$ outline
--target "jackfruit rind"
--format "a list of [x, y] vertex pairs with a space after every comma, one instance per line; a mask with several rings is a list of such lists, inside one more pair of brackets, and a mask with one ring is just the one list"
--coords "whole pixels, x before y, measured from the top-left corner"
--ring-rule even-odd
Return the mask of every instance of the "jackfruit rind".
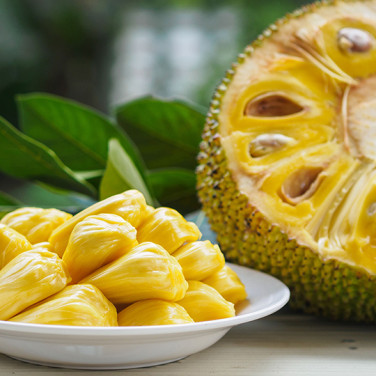
[[193, 323], [193, 319], [188, 314], [186, 310], [180, 305], [176, 303], [157, 299], [150, 299], [137, 302], [132, 304], [123, 310], [118, 315], [118, 322], [119, 326], [135, 326], [158, 325], [171, 325]]
[[51, 234], [56, 228], [72, 217], [72, 215], [63, 211], [54, 208], [46, 209], [31, 207], [24, 207], [15, 210], [5, 215], [0, 222], [14, 229], [23, 235], [33, 244], [48, 241]]
[[201, 234], [197, 226], [192, 222], [186, 221], [184, 217], [174, 209], [165, 207], [161, 207], [152, 211], [152, 213], [147, 216], [138, 229], [137, 238], [140, 243], [145, 242], [152, 242], [160, 245], [170, 253], [172, 253], [185, 243], [198, 240], [201, 236]]
[[187, 280], [202, 280], [208, 277], [220, 269], [225, 265], [225, 260], [223, 254], [217, 244], [213, 244], [207, 240], [203, 241], [190, 242], [177, 249], [172, 255], [174, 256], [182, 267], [184, 275]]
[[76, 225], [71, 233], [67, 247], [62, 258], [72, 278], [72, 283], [76, 283], [99, 268], [120, 257], [138, 245], [136, 237], [136, 229], [128, 222], [119, 216], [114, 214], [100, 214], [87, 217]]
[[0, 320], [7, 320], [20, 312], [26, 308], [56, 293], [64, 288], [71, 279], [66, 272], [62, 260], [54, 253], [47, 251], [43, 248], [39, 248], [24, 252], [18, 255], [0, 270]]
[[26, 237], [19, 233], [15, 230], [3, 224], [0, 224], [0, 270], [10, 261], [15, 257], [21, 253], [31, 249], [32, 247], [31, 243], [26, 239]]
[[111, 302], [94, 286], [87, 284], [77, 284], [68, 286], [58, 293], [46, 299], [12, 318], [8, 321], [27, 323], [57, 325], [84, 326], [117, 326], [117, 311]]
[[185, 308], [191, 318], [196, 322], [213, 320], [234, 317], [235, 313], [234, 304], [225, 300], [219, 292], [212, 287], [200, 281], [188, 281], [189, 287], [183, 299], [178, 301], [177, 303]]
[[69, 220], [54, 230], [49, 239], [49, 241], [53, 247], [55, 252], [61, 257], [66, 249], [70, 235], [77, 223], [78, 223], [90, 215], [105, 214], [114, 214], [118, 215], [127, 221], [133, 226], [137, 228], [146, 212], [146, 204], [144, 196], [138, 190], [129, 190], [122, 193], [98, 202], [78, 213]]
[[[283, 41], [291, 41], [295, 36], [287, 34], [297, 25], [307, 31], [312, 20], [320, 20], [319, 11], [328, 16], [342, 17], [345, 12], [351, 18], [356, 17], [356, 10], [361, 8], [370, 20], [375, 8], [375, 0], [369, 1], [341, 1], [318, 3], [307, 6], [280, 20], [268, 29], [240, 55], [219, 86], [212, 100], [203, 135], [197, 171], [199, 196], [213, 229], [217, 234], [221, 248], [229, 260], [273, 274], [289, 286], [291, 293], [290, 305], [297, 309], [335, 319], [372, 322], [376, 322], [376, 286], [374, 273], [369, 268], [336, 256], [335, 251], [331, 254], [320, 254], [313, 244], [306, 240], [303, 231], [296, 233], [286, 226], [282, 229], [277, 221], [271, 221], [268, 215], [263, 212], [256, 201], [251, 199], [250, 193], [245, 193], [238, 183], [238, 171], [233, 169], [233, 156], [225, 150], [223, 132], [230, 135], [229, 125], [223, 123], [224, 99], [232, 85], [233, 103], [241, 94], [239, 87], [233, 86], [234, 79], [243, 65], [256, 57], [261, 62], [266, 56], [261, 47], [270, 48]], [[333, 197], [334, 208], [328, 207], [333, 220], [341, 221], [341, 217], [335, 217], [341, 207], [337, 202], [347, 197], [347, 186], [353, 184], [350, 177]], [[354, 167], [348, 175], [354, 174], [354, 183], [365, 171], [372, 171], [366, 166], [373, 154], [367, 153], [369, 157], [354, 161]], [[353, 85], [354, 79], [342, 74], [338, 78], [337, 73], [329, 72], [337, 88], [341, 91], [347, 85]], [[346, 129], [338, 129], [338, 137], [346, 138]], [[242, 82], [249, 82], [243, 70]], [[343, 255], [343, 249], [337, 249], [338, 253]], [[354, 151], [348, 143], [347, 150]], [[362, 96], [367, 100], [365, 89]], [[330, 126], [339, 126], [335, 121]], [[312, 13], [312, 18], [304, 18]], [[367, 139], [372, 141], [372, 133]], [[315, 223], [320, 223], [321, 219], [317, 219]], [[373, 122], [368, 118], [370, 126]], [[300, 132], [295, 123], [296, 131]], [[370, 79], [362, 81], [368, 83]], [[226, 107], [230, 103], [226, 100]], [[281, 29], [287, 33], [281, 33]]]
[[184, 295], [188, 287], [181, 267], [174, 257], [170, 255], [167, 251], [157, 244], [149, 242], [145, 242], [140, 244], [123, 256], [91, 274], [80, 282], [92, 284], [99, 288], [108, 299], [115, 305], [132, 303], [139, 300], [152, 299], [160, 299], [170, 301], [176, 301], [181, 299]]

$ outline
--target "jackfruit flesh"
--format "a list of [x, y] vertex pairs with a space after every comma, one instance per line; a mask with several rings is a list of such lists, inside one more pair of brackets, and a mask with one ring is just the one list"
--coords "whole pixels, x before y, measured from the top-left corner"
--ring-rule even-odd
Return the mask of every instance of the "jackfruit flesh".
[[132, 304], [123, 310], [118, 315], [118, 322], [119, 326], [136, 326], [159, 325], [185, 324], [194, 322], [185, 309], [180, 305], [176, 303], [157, 299], [150, 299], [137, 302]]
[[63, 255], [63, 259], [72, 278], [72, 283], [76, 283], [97, 269], [106, 264], [117, 259], [135, 247], [138, 243], [136, 237], [136, 229], [121, 217], [114, 214], [100, 214], [87, 217], [76, 225], [72, 232], [66, 249]]
[[187, 290], [188, 286], [183, 274], [182, 268], [175, 258], [159, 245], [149, 242], [144, 242], [137, 246], [120, 258], [97, 270], [80, 282], [92, 284], [99, 288], [110, 301], [114, 304], [126, 304], [135, 302], [139, 300], [152, 299], [161, 299], [171, 301], [176, 301], [181, 299]]
[[84, 219], [90, 215], [105, 214], [116, 214], [124, 219], [137, 229], [143, 217], [147, 212], [145, 198], [139, 191], [133, 190], [129, 190], [122, 193], [98, 202], [80, 212], [54, 230], [49, 239], [49, 241], [55, 252], [60, 256], [62, 256], [67, 246], [69, 238], [75, 226]]
[[247, 293], [244, 285], [241, 281], [237, 274], [229, 267], [226, 264], [225, 266], [202, 281], [204, 283], [214, 288], [228, 301], [234, 304], [244, 300], [247, 298]]
[[183, 216], [174, 209], [162, 207], [154, 210], [143, 222], [138, 229], [137, 238], [140, 243], [145, 242], [152, 242], [160, 245], [170, 253], [172, 253], [186, 242], [196, 241], [201, 237], [201, 233], [194, 223], [186, 221]]
[[86, 326], [117, 326], [117, 313], [115, 308], [111, 302], [94, 286], [87, 284], [77, 285], [66, 286], [62, 291], [46, 299], [12, 318], [8, 321], [27, 323], [57, 325]]
[[218, 246], [219, 245], [213, 245], [210, 241], [206, 240], [207, 241], [198, 241], [185, 244], [172, 254], [182, 267], [184, 275], [187, 280], [202, 280], [210, 276], [225, 265], [225, 260], [223, 254]]
[[376, 321], [375, 281], [376, 265], [375, 215], [376, 148], [376, 1], [340, 1], [315, 3], [289, 15], [272, 26], [241, 54], [218, 88], [212, 102], [204, 132], [197, 172], [199, 195], [225, 254], [231, 260], [272, 273], [283, 280], [292, 289], [292, 304], [298, 308], [336, 318], [355, 320]]
[[21, 253], [31, 249], [32, 247], [31, 243], [21, 234], [9, 227], [3, 224], [0, 224], [0, 270], [10, 261], [14, 258]]
[[70, 280], [67, 274], [62, 261], [57, 255], [42, 248], [27, 251], [20, 254], [7, 263], [0, 271], [0, 320], [6, 320], [17, 314], [26, 308], [56, 293], [64, 288]]
[[179, 305], [183, 306], [190, 316], [195, 322], [215, 320], [218, 319], [229, 318], [235, 316], [235, 311], [233, 303], [225, 300], [219, 292], [212, 287], [200, 281], [188, 281], [189, 287], [183, 299], [177, 302]]
[[31, 207], [23, 207], [15, 210], [7, 214], [1, 219], [0, 223], [4, 224], [14, 229], [25, 236], [32, 244], [48, 241], [51, 234], [56, 228], [72, 217], [72, 215], [57, 209], [46, 209]]

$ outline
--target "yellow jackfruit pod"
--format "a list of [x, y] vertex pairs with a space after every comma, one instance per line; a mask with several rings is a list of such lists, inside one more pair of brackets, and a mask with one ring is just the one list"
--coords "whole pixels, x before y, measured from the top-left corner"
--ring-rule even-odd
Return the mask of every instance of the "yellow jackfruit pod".
[[201, 236], [201, 234], [198, 228], [194, 223], [186, 221], [183, 216], [174, 209], [162, 207], [154, 210], [142, 223], [138, 230], [137, 238], [140, 243], [145, 242], [152, 242], [160, 245], [170, 253], [172, 253], [185, 243], [198, 240]]
[[235, 311], [233, 303], [226, 301], [219, 292], [212, 287], [199, 281], [188, 281], [189, 287], [183, 299], [177, 302], [179, 304], [184, 307], [192, 319], [196, 322], [213, 320], [232, 317], [235, 317]]
[[88, 216], [106, 213], [118, 215], [127, 221], [133, 226], [137, 228], [142, 218], [145, 214], [146, 204], [144, 196], [138, 190], [129, 190], [96, 203], [80, 212], [55, 230], [50, 237], [49, 241], [54, 248], [54, 251], [61, 256], [62, 256], [67, 245], [71, 233], [76, 225]]
[[32, 245], [32, 249], [43, 248], [48, 251], [53, 252], [53, 250], [50, 243], [48, 242], [39, 242], [41, 243], [37, 243]]
[[49, 252], [42, 248], [22, 252], [8, 263], [4, 268], [0, 270], [0, 320], [7, 320], [20, 312], [26, 308], [56, 293], [64, 288], [69, 283], [70, 279], [64, 267], [63, 262], [55, 253]]
[[158, 325], [165, 325], [180, 324], [193, 323], [193, 320], [182, 306], [176, 303], [157, 299], [152, 299], [148, 300], [144, 300], [134, 303], [123, 310], [118, 315], [118, 322], [119, 326], [135, 326]]
[[1, 223], [6, 225], [14, 229], [23, 235], [33, 244], [47, 241], [54, 230], [73, 216], [71, 214], [55, 209], [46, 209], [31, 207], [24, 207], [9, 213], [2, 218]]
[[136, 229], [121, 217], [114, 214], [100, 214], [87, 217], [76, 225], [72, 232], [66, 249], [63, 255], [63, 259], [72, 278], [72, 283], [76, 283], [97, 269], [108, 263], [117, 259], [135, 247], [138, 243], [136, 237]]
[[117, 326], [117, 311], [111, 302], [94, 286], [87, 284], [80, 285], [79, 284], [68, 286], [58, 293], [48, 298], [10, 319], [9, 321], [28, 323], [58, 325], [85, 326]]
[[139, 245], [123, 256], [109, 264], [99, 269], [81, 281], [81, 283], [89, 283], [98, 287], [113, 304], [126, 304], [146, 299], [160, 299], [174, 301], [182, 299], [187, 289], [188, 285], [185, 279], [180, 265], [169, 253], [160, 246], [149, 242], [146, 242]]
[[15, 230], [3, 224], [0, 224], [0, 270], [10, 261], [18, 255], [22, 253], [31, 249], [32, 247], [31, 243], [26, 239], [26, 237], [19, 233]]
[[140, 227], [143, 223], [149, 216], [149, 215], [153, 214], [156, 209], [152, 206], [150, 205], [146, 205], [146, 208], [143, 216], [141, 221], [140, 222], [138, 227]]
[[207, 278], [202, 281], [211, 286], [217, 290], [226, 300], [231, 302], [235, 304], [247, 298], [247, 293], [244, 285], [238, 276], [231, 268], [226, 265], [221, 269]]
[[185, 244], [172, 254], [175, 257], [182, 267], [184, 275], [187, 280], [202, 280], [208, 277], [215, 272], [220, 269], [225, 265], [225, 259], [218, 245], [213, 245], [210, 241], [206, 240], [207, 241], [198, 241]]

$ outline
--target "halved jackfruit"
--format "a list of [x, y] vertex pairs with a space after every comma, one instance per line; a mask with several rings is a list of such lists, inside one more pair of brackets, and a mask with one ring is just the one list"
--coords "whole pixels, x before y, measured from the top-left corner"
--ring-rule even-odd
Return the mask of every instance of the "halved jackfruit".
[[46, 299], [12, 318], [8, 321], [28, 323], [58, 325], [85, 326], [117, 326], [117, 313], [115, 308], [111, 302], [94, 286], [86, 284], [68, 286], [58, 293]]
[[137, 302], [132, 304], [123, 310], [118, 315], [118, 322], [119, 326], [135, 326], [158, 325], [165, 325], [180, 324], [193, 323], [193, 320], [182, 306], [176, 303], [157, 299], [150, 299]]
[[376, 139], [376, 0], [350, 1], [339, 0], [312, 4], [285, 17], [272, 26], [241, 54], [215, 93], [205, 127], [197, 171], [199, 196], [224, 253], [230, 260], [271, 273], [285, 282], [292, 289], [291, 305], [296, 308], [338, 319], [376, 322], [376, 240], [375, 236]]
[[46, 209], [31, 207], [23, 207], [15, 210], [7, 214], [1, 219], [0, 223], [4, 224], [14, 229], [25, 236], [32, 244], [48, 241], [51, 234], [56, 228], [71, 218], [72, 215], [57, 209]]
[[70, 280], [70, 278], [65, 269], [62, 261], [57, 255], [42, 248], [38, 248], [24, 252], [15, 257], [0, 270], [0, 320], [7, 320], [20, 312], [26, 308], [56, 293], [64, 288]]
[[10, 261], [14, 258], [21, 253], [31, 249], [32, 247], [31, 243], [26, 239], [26, 237], [19, 233], [15, 230], [3, 224], [0, 224], [0, 270]]
[[178, 301], [177, 303], [185, 308], [191, 318], [196, 322], [213, 320], [225, 318], [229, 318], [235, 316], [235, 311], [233, 303], [225, 300], [219, 292], [212, 287], [200, 281], [188, 281], [189, 287], [183, 299]]
[[121, 217], [114, 214], [100, 214], [87, 217], [76, 225], [72, 232], [66, 249], [63, 255], [63, 259], [72, 278], [72, 283], [76, 283], [105, 264], [115, 260], [128, 252], [138, 244], [136, 237], [136, 229]]
[[92, 284], [99, 288], [110, 301], [114, 304], [126, 304], [146, 299], [161, 299], [171, 301], [176, 301], [181, 299], [184, 295], [188, 287], [188, 285], [184, 277], [181, 267], [174, 257], [159, 245], [149, 242], [145, 242], [140, 244], [123, 256], [109, 264], [99, 269], [80, 282]]
[[84, 219], [90, 215], [105, 214], [114, 214], [118, 215], [127, 221], [133, 226], [137, 228], [146, 213], [148, 213], [144, 196], [138, 190], [129, 190], [122, 193], [98, 202], [78, 213], [69, 220], [54, 230], [49, 239], [49, 241], [58, 255], [62, 256], [67, 246], [69, 238], [75, 226]]
[[177, 260], [182, 267], [184, 275], [187, 280], [202, 280], [208, 277], [225, 265], [225, 260], [223, 254], [218, 246], [219, 245], [213, 245], [210, 241], [206, 240], [207, 241], [198, 241], [185, 244], [172, 254]]
[[152, 242], [160, 245], [170, 253], [172, 253], [186, 242], [196, 241], [201, 237], [201, 233], [194, 223], [186, 221], [182, 215], [175, 210], [170, 208], [160, 207], [162, 208], [155, 209], [152, 213], [147, 216], [138, 229], [137, 236], [139, 242]]

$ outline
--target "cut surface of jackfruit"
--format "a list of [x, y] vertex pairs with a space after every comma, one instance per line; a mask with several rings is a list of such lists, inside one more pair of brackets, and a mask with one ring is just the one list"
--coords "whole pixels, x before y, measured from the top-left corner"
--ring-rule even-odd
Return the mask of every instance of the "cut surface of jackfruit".
[[184, 275], [187, 280], [202, 280], [210, 276], [225, 265], [225, 260], [223, 254], [218, 246], [219, 245], [213, 245], [210, 241], [206, 240], [207, 241], [197, 241], [188, 243], [179, 248], [172, 254], [177, 260], [182, 267]]
[[117, 313], [115, 308], [111, 302], [94, 286], [86, 284], [68, 286], [58, 293], [46, 299], [12, 318], [8, 321], [27, 323], [57, 325], [86, 326], [117, 326]]
[[115, 260], [128, 252], [138, 244], [136, 237], [136, 229], [121, 217], [114, 214], [100, 214], [87, 217], [76, 225], [72, 232], [66, 249], [63, 255], [63, 259], [72, 278], [72, 283], [76, 283], [81, 280], [89, 274], [104, 265]]
[[57, 209], [46, 209], [31, 207], [23, 207], [15, 210], [5, 215], [0, 222], [14, 229], [25, 236], [32, 244], [48, 241], [51, 234], [56, 228], [71, 218], [72, 215]]
[[142, 223], [138, 229], [137, 236], [139, 242], [152, 242], [160, 245], [170, 253], [172, 253], [186, 242], [196, 241], [201, 237], [201, 233], [194, 223], [186, 221], [182, 215], [175, 210], [170, 208], [160, 207], [162, 208], [155, 209]]
[[56, 293], [64, 288], [71, 279], [67, 274], [62, 261], [57, 255], [42, 248], [38, 248], [24, 252], [15, 257], [0, 270], [0, 320], [6, 320], [17, 314], [26, 308]]
[[189, 287], [183, 299], [178, 301], [177, 303], [185, 308], [191, 318], [196, 322], [213, 320], [234, 317], [235, 315], [235, 311], [233, 303], [225, 300], [219, 292], [212, 287], [200, 281], [188, 281]]
[[0, 224], [0, 270], [10, 261], [14, 258], [21, 253], [31, 249], [32, 247], [31, 243], [26, 239], [26, 237], [19, 233], [15, 230], [3, 224]]
[[182, 268], [175, 258], [159, 245], [149, 242], [145, 242], [140, 244], [123, 256], [94, 272], [80, 282], [92, 284], [99, 288], [108, 299], [114, 304], [126, 304], [135, 302], [139, 300], [152, 299], [161, 299], [171, 301], [176, 301], [181, 299], [187, 290], [188, 286], [183, 274]]
[[241, 54], [215, 93], [205, 127], [197, 171], [199, 196], [224, 253], [230, 260], [271, 273], [284, 281], [292, 291], [291, 303], [295, 307], [334, 318], [362, 321], [376, 321], [375, 276], [376, 272], [375, 209], [376, 159], [376, 0], [338, 1], [311, 4], [285, 17], [272, 26]]
[[129, 190], [122, 193], [98, 202], [80, 212], [54, 230], [49, 239], [49, 241], [55, 252], [60, 256], [62, 256], [67, 246], [71, 234], [75, 226], [84, 219], [90, 215], [105, 214], [115, 214], [123, 218], [133, 226], [137, 228], [146, 213], [146, 204], [144, 196], [138, 190]]
[[135, 326], [158, 325], [162, 325], [185, 324], [194, 322], [185, 309], [180, 305], [176, 303], [157, 299], [150, 299], [137, 302], [132, 304], [123, 310], [118, 315], [118, 322], [119, 326]]

